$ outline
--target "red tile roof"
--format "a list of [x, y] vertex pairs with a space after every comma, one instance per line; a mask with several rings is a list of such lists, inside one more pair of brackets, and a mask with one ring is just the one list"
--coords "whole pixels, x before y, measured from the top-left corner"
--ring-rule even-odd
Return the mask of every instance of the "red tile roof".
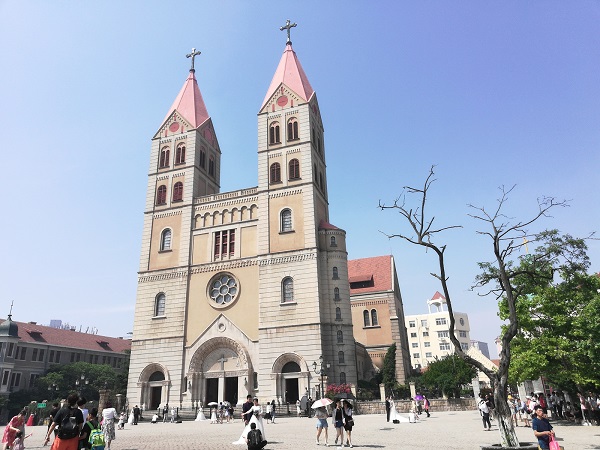
[[[392, 270], [391, 255], [382, 256], [358, 259], [348, 261], [348, 270], [349, 280], [367, 281], [373, 278], [373, 286], [357, 288], [350, 288], [351, 294], [356, 294], [381, 291], [388, 291], [392, 290]], [[363, 280], [358, 280], [359, 277]]]
[[118, 338], [103, 336], [56, 328], [40, 325], [14, 321], [18, 326], [18, 332], [21, 342], [35, 343], [60, 347], [88, 350], [120, 353], [131, 349], [131, 341], [127, 339]]
[[446, 298], [438, 291], [436, 291], [434, 295], [431, 299], [432, 300], [444, 300], [445, 302]]
[[321, 229], [328, 230], [339, 230], [339, 228], [323, 220], [321, 220], [319, 224], [319, 230], [323, 230]]

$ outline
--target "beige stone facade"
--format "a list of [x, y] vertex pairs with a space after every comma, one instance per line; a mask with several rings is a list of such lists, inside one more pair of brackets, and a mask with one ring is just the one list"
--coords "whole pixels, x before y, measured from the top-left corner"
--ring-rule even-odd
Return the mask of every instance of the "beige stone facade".
[[[198, 88], [192, 71], [172, 111], [152, 140], [134, 326], [128, 392], [129, 401], [154, 409], [160, 405], [193, 406], [214, 401], [244, 402], [247, 394], [259, 396], [264, 401], [294, 402], [308, 392], [314, 399], [319, 378], [312, 364], [322, 356], [330, 365], [325, 377], [328, 383], [357, 383], [356, 359], [349, 294], [345, 231], [329, 224], [326, 169], [323, 130], [316, 94], [309, 89], [299, 93], [290, 87], [285, 76], [272, 90], [258, 113], [258, 186], [230, 192], [220, 193], [220, 148], [209, 116], [195, 123], [204, 107], [198, 92], [187, 100], [186, 95]], [[283, 58], [296, 58], [289, 44]]]

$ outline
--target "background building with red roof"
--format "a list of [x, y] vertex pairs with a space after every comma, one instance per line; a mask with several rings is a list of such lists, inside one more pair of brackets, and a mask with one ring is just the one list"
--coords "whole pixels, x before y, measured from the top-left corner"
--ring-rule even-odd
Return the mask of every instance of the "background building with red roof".
[[365, 350], [357, 349], [357, 364], [360, 379], [369, 380], [373, 377], [376, 371], [383, 369], [383, 361], [390, 346], [396, 343], [396, 378], [399, 384], [404, 384], [411, 373], [409, 350], [406, 332], [402, 299], [393, 256], [382, 256], [358, 259], [348, 261], [348, 268], [354, 336], [358, 347], [363, 346]]
[[118, 370], [122, 367], [126, 367], [132, 342], [127, 339], [102, 336], [95, 334], [78, 332], [73, 329], [64, 329], [41, 325], [34, 322], [17, 322], [9, 315], [7, 320], [0, 323], [0, 395], [7, 395], [11, 392], [33, 387], [36, 379], [44, 375], [49, 368], [53, 365], [83, 362], [94, 364], [107, 364]]

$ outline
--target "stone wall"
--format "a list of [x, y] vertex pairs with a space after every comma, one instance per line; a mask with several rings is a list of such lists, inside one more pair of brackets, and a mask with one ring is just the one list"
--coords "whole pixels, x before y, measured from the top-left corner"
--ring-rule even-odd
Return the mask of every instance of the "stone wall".
[[[474, 398], [461, 398], [459, 399], [430, 399], [430, 412], [434, 413], [437, 411], [451, 411], [476, 410], [476, 403]], [[359, 414], [386, 414], [385, 402], [377, 401], [357, 401], [355, 404], [355, 412]], [[396, 408], [399, 413], [408, 413], [411, 407], [411, 400], [396, 400], [395, 402]]]

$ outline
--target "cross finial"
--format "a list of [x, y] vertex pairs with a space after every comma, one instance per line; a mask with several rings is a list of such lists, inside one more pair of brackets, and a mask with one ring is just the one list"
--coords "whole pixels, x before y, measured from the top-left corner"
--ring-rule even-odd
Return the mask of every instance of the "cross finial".
[[286, 25], [281, 27], [280, 28], [281, 31], [286, 30], [287, 30], [287, 43], [290, 44], [291, 44], [290, 33], [291, 28], [295, 27], [298, 25], [295, 23], [291, 23], [291, 22], [288, 18], [286, 21]]
[[10, 320], [12, 316], [12, 312], [14, 301], [15, 300], [11, 301], [10, 312], [9, 310], [8, 319]]
[[186, 55], [187, 58], [191, 58], [191, 67], [190, 72], [195, 72], [194, 65], [194, 60], [195, 56], [202, 54], [200, 53], [202, 52], [198, 51], [194, 48], [192, 48], [192, 52], [191, 53]]

